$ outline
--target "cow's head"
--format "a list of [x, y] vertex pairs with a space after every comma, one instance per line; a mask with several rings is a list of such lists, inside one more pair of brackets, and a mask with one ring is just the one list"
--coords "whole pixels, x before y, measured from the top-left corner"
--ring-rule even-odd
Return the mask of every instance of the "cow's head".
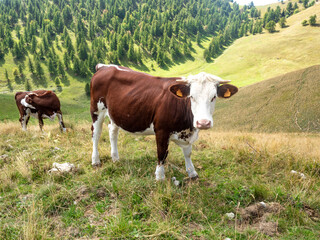
[[26, 95], [25, 99], [26, 103], [31, 104], [35, 102], [33, 100], [34, 98], [36, 96], [38, 95], [35, 93], [31, 93], [27, 95]]
[[28, 94], [21, 100], [21, 104], [26, 107], [34, 109], [36, 108], [31, 104], [34, 104], [33, 100], [34, 96], [38, 95], [34, 93], [30, 93]]
[[215, 107], [216, 98], [219, 97], [224, 98], [228, 98], [235, 94], [238, 90], [238, 88], [230, 84], [224, 84], [231, 81], [229, 80], [224, 80], [219, 77], [210, 74], [204, 73], [200, 73], [196, 75], [192, 75], [187, 78], [179, 80], [178, 79], [179, 83], [174, 84], [169, 87], [170, 91], [177, 97], [181, 98], [185, 98], [189, 97], [191, 100], [191, 109], [194, 117], [193, 120], [193, 126], [198, 129], [210, 129], [213, 125], [213, 121], [212, 117]]

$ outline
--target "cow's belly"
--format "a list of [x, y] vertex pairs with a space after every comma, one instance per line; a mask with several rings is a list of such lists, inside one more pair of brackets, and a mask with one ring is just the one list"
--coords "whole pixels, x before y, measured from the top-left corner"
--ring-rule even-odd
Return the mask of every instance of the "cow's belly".
[[154, 129], [154, 125], [152, 123], [149, 128], [147, 128], [144, 130], [143, 131], [131, 132], [129, 133], [136, 135], [155, 135]]
[[[26, 113], [30, 116], [34, 118], [38, 119], [38, 112], [36, 111], [31, 111], [30, 108], [27, 108]], [[56, 115], [56, 113], [53, 113], [53, 114], [49, 116], [45, 114], [41, 114], [43, 115], [40, 117], [49, 119], [52, 121], [53, 121]]]

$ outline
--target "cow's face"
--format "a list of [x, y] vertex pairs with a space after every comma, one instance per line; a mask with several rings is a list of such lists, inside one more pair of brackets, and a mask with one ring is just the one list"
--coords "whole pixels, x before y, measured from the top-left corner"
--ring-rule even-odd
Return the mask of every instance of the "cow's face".
[[210, 129], [213, 125], [213, 121], [212, 117], [215, 107], [216, 97], [229, 98], [238, 91], [237, 87], [229, 84], [220, 85], [220, 84], [228, 82], [216, 76], [204, 73], [199, 74], [194, 76], [187, 77], [189, 78], [183, 80], [183, 83], [175, 84], [170, 87], [170, 91], [180, 98], [184, 98], [189, 97], [191, 101], [191, 110], [194, 116], [193, 121], [193, 126], [198, 129]]

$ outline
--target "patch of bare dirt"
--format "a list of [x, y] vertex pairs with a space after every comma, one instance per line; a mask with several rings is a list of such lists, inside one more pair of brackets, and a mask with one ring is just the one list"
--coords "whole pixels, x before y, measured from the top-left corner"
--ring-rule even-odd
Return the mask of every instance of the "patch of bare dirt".
[[252, 228], [257, 230], [260, 232], [265, 234], [269, 236], [274, 236], [278, 234], [278, 223], [273, 221], [269, 219], [271, 215], [279, 215], [284, 208], [278, 203], [256, 203], [245, 208], [239, 208], [237, 214], [239, 217], [237, 224], [238, 230], [242, 231], [248, 228]]
[[75, 204], [81, 201], [89, 198], [90, 197], [89, 194], [90, 190], [91, 192], [90, 188], [84, 185], [80, 187], [77, 190], [77, 194]]

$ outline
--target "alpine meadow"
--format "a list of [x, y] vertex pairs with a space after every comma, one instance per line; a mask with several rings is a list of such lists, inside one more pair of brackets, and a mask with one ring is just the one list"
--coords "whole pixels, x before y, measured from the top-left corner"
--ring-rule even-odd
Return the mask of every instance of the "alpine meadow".
[[[285, 0], [269, 5], [255, 6], [254, 1], [247, 5], [240, 5], [230, 0], [0, 0], [0, 239], [220, 239], [224, 240], [271, 239], [320, 239], [320, 0]], [[167, 138], [159, 145], [159, 132], [167, 134]], [[203, 118], [205, 107], [211, 115]], [[149, 117], [148, 128], [142, 126]], [[156, 135], [142, 135], [148, 131]]]

